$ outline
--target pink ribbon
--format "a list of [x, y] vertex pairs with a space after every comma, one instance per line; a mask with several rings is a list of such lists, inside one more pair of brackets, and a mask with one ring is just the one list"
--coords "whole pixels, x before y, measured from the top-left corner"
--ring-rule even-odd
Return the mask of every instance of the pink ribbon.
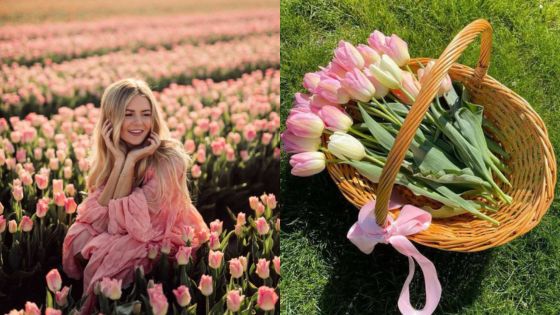
[[[375, 207], [375, 199], [362, 207], [359, 213], [358, 220], [350, 229], [347, 235], [348, 239], [354, 244], [363, 252], [367, 254], [371, 253], [377, 243], [389, 243], [399, 252], [408, 257], [409, 263], [409, 273], [402, 288], [398, 302], [399, 309], [403, 315], [415, 314], [419, 315], [432, 314], [438, 305], [442, 291], [435, 267], [431, 261], [421, 254], [405, 236], [415, 234], [428, 228], [431, 222], [431, 214], [423, 210], [412, 205], [404, 205], [397, 219], [393, 219], [390, 213], [387, 217], [388, 223], [385, 228], [381, 227], [377, 224], [373, 211]], [[414, 259], [419, 265], [424, 275], [426, 296], [426, 303], [423, 309], [419, 310], [414, 309], [410, 303], [410, 297], [409, 286], [415, 271], [415, 266]], [[389, 204], [389, 210], [400, 208], [403, 204], [391, 200]]]

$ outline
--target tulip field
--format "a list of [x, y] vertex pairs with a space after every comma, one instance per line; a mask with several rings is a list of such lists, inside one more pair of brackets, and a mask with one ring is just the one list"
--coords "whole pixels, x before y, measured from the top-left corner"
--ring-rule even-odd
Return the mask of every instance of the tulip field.
[[[131, 10], [120, 15], [109, 9], [110, 4], [102, 1], [98, 3], [107, 13], [107, 18], [96, 8], [88, 19], [60, 20], [54, 14], [51, 22], [37, 12], [29, 13], [34, 20], [0, 25], [0, 312], [14, 314], [68, 314], [82, 306], [82, 283], [65, 276], [61, 263], [62, 243], [68, 229], [76, 219], [80, 204], [87, 196], [85, 182], [92, 162], [89, 156], [93, 143], [93, 130], [100, 114], [100, 99], [104, 89], [114, 81], [129, 77], [145, 80], [152, 89], [173, 137], [181, 141], [192, 160], [189, 172], [189, 188], [195, 205], [211, 229], [204, 244], [191, 255], [190, 236], [187, 230], [182, 237], [186, 245], [176, 249], [150, 247], [149, 256], [155, 267], [151, 270], [136, 269], [132, 285], [124, 286], [119, 279], [104, 278], [95, 288], [96, 310], [105, 314], [268, 314], [279, 313], [279, 283], [280, 275], [279, 241], [280, 222], [276, 198], [279, 192], [280, 20], [275, 3], [251, 9], [251, 1], [243, 1], [244, 10], [218, 11], [221, 1], [210, 1], [207, 9], [188, 11], [182, 2], [168, 1], [149, 15]], [[70, 3], [62, 1], [61, 13], [73, 12]], [[11, 2], [13, 10], [26, 10], [24, 6]], [[13, 15], [6, 21], [18, 21]], [[148, 6], [141, 0], [137, 6]]]

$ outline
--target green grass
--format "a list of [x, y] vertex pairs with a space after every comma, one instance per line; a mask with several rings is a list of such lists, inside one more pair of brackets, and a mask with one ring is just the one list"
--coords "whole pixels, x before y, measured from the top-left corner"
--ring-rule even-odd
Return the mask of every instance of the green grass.
[[[519, 0], [479, 1], [352, 1], [288, 0], [281, 2], [281, 78], [282, 98], [281, 114], [284, 122], [292, 105], [294, 92], [303, 92], [302, 80], [304, 73], [318, 70], [318, 66], [327, 64], [338, 41], [342, 38], [355, 44], [363, 43], [375, 28], [387, 34], [396, 33], [408, 42], [411, 56], [437, 58], [457, 32], [476, 18], [487, 18], [494, 28], [493, 47], [489, 74], [525, 98], [539, 114], [546, 124], [555, 152], [560, 152], [560, 57], [557, 52], [560, 47], [560, 3], [544, 2], [542, 10], [537, 3]], [[281, 164], [281, 178], [283, 230], [281, 247], [283, 268], [281, 309], [283, 314], [398, 314], [397, 300], [408, 270], [408, 260], [389, 246], [379, 244], [372, 255], [364, 255], [346, 239], [346, 233], [357, 217], [357, 210], [345, 200], [326, 172], [309, 178], [297, 178], [290, 175], [290, 168], [285, 154]], [[417, 245], [418, 249], [435, 263], [444, 292], [436, 314], [560, 314], [560, 203], [557, 197], [540, 224], [529, 233], [503, 246], [475, 254], [447, 252]], [[418, 267], [411, 288], [412, 303], [418, 308], [424, 305], [423, 279]], [[458, 62], [471, 66], [475, 65], [480, 46], [477, 40]]]

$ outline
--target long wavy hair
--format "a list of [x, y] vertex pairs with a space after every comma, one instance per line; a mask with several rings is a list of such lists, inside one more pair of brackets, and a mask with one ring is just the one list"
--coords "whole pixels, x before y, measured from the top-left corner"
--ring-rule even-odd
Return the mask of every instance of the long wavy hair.
[[146, 97], [151, 105], [152, 117], [152, 131], [159, 135], [161, 142], [155, 153], [138, 161], [135, 166], [134, 171], [133, 188], [141, 185], [145, 179], [147, 168], [151, 165], [154, 169], [154, 180], [158, 181], [156, 200], [147, 200], [151, 203], [159, 203], [165, 199], [178, 197], [168, 193], [177, 191], [181, 193], [179, 197], [184, 197], [187, 202], [191, 202], [187, 184], [187, 173], [191, 160], [180, 141], [171, 137], [168, 126], [164, 120], [160, 107], [147, 83], [142, 80], [128, 78], [113, 83], [105, 89], [101, 99], [101, 113], [93, 132], [93, 147], [90, 157], [91, 167], [86, 182], [88, 191], [93, 192], [107, 181], [116, 159], [114, 155], [109, 150], [101, 133], [103, 122], [107, 119], [111, 121], [113, 127], [112, 140], [122, 148], [126, 148], [124, 141], [120, 139], [120, 131], [125, 115], [126, 106], [135, 96], [140, 95]]

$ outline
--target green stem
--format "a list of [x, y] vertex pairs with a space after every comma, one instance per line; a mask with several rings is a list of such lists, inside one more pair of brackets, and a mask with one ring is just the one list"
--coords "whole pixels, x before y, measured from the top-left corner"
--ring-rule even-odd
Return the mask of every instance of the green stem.
[[210, 308], [209, 303], [209, 298], [210, 297], [206, 296], [206, 314], [208, 315], [209, 313]]

